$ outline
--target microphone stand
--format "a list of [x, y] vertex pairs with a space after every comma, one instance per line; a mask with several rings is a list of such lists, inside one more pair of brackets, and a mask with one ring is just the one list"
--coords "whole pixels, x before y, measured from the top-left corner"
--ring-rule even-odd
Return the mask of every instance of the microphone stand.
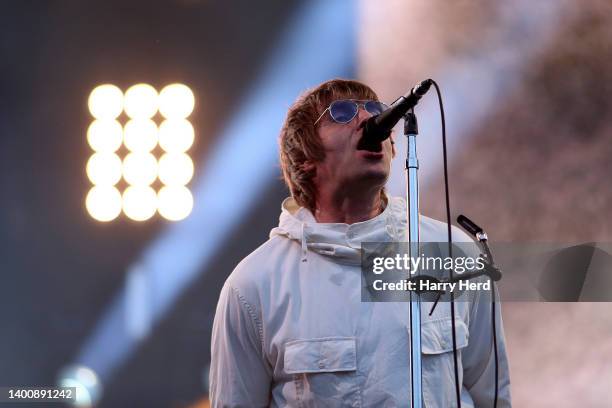
[[[416, 141], [418, 130], [416, 117], [413, 110], [404, 115], [404, 133], [407, 138], [406, 179], [407, 189], [406, 187], [407, 217], [409, 228], [409, 257], [412, 258], [413, 254], [418, 256], [420, 249], [419, 218], [418, 163]], [[410, 356], [411, 378], [411, 408], [423, 408], [421, 338], [421, 295], [410, 290]], [[417, 276], [419, 271], [414, 272]]]

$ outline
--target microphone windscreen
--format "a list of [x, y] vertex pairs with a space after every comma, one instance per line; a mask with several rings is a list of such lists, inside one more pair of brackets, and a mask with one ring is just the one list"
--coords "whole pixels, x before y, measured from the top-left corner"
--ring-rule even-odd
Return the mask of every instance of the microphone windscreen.
[[457, 219], [458, 224], [462, 227], [468, 232], [474, 236], [475, 236], [479, 233], [483, 232], [483, 229], [476, 224], [464, 215], [459, 215]]

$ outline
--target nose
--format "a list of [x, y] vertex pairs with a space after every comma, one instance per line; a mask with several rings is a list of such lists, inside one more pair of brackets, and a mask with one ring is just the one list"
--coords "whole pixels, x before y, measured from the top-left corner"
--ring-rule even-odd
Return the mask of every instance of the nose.
[[372, 114], [367, 111], [363, 105], [360, 105], [358, 110], [357, 119], [357, 123], [360, 128], [363, 124], [363, 122], [373, 116]]

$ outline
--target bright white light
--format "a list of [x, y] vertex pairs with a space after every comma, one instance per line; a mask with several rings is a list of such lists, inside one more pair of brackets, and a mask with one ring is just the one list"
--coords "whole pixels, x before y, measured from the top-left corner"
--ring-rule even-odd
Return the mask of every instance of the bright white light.
[[129, 153], [125, 158], [123, 162], [123, 177], [130, 185], [149, 185], [154, 181], [157, 176], [158, 170], [158, 165], [157, 161], [153, 155], [149, 153]]
[[103, 222], [107, 222], [113, 220], [120, 214], [122, 205], [121, 195], [115, 187], [111, 186], [94, 186], [89, 192], [86, 198], [86, 209], [91, 216], [98, 221]]
[[123, 195], [123, 212], [131, 219], [137, 221], [144, 221], [152, 217], [155, 213], [157, 209], [157, 194], [150, 186], [130, 186], [125, 191]]
[[59, 387], [74, 388], [75, 390], [75, 396], [73, 405], [79, 407], [92, 407], [92, 399], [90, 394], [86, 387], [85, 388], [82, 384], [75, 380], [70, 378], [66, 378], [59, 381]]
[[119, 88], [111, 84], [104, 84], [93, 89], [88, 99], [88, 105], [90, 113], [97, 119], [115, 119], [121, 112], [123, 108], [123, 93]]
[[171, 221], [178, 221], [184, 219], [191, 213], [193, 206], [193, 197], [189, 189], [183, 186], [163, 186], [158, 193], [158, 211], [163, 217]]
[[154, 121], [147, 119], [132, 119], [126, 123], [123, 136], [125, 145], [131, 152], [149, 152], [154, 149], [157, 144], [158, 138], [158, 129]]
[[185, 185], [190, 181], [194, 173], [194, 166], [192, 160], [187, 154], [181, 153], [166, 153], [159, 159], [159, 178], [165, 185]]
[[182, 153], [188, 150], [192, 146], [194, 139], [194, 131], [193, 127], [189, 121], [184, 119], [170, 119], [162, 122], [159, 131], [159, 144], [166, 152], [173, 153]]
[[106, 185], [111, 186], [116, 184], [120, 180], [122, 168], [120, 159], [115, 153], [94, 153], [88, 161], [86, 170], [89, 180], [95, 185]]
[[122, 129], [121, 125], [117, 120], [111, 119], [105, 119], [103, 120], [94, 120], [89, 127], [87, 133], [87, 139], [90, 146], [94, 151], [111, 153], [116, 151], [121, 146], [122, 140]]
[[162, 115], [167, 118], [178, 119], [185, 118], [190, 115], [193, 110], [195, 102], [194, 95], [190, 88], [182, 84], [175, 83], [165, 86], [160, 93], [159, 105], [159, 109]]
[[152, 117], [157, 112], [158, 106], [158, 95], [156, 90], [150, 85], [142, 83], [131, 86], [126, 92], [124, 100], [124, 108], [127, 115], [131, 118], [147, 119]]
[[74, 403], [75, 406], [82, 407], [90, 407], [96, 404], [100, 398], [102, 393], [102, 386], [97, 375], [94, 371], [87, 367], [79, 365], [74, 365], [66, 368], [62, 371], [58, 380], [58, 387], [72, 387], [76, 388], [76, 397]]

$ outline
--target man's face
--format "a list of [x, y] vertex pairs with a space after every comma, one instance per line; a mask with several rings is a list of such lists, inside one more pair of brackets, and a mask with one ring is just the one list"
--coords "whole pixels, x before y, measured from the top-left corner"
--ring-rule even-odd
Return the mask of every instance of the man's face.
[[343, 124], [335, 122], [327, 111], [319, 123], [318, 130], [325, 153], [325, 160], [316, 163], [316, 175], [315, 182], [319, 186], [329, 183], [338, 186], [345, 186], [349, 188], [360, 188], [383, 187], [390, 173], [390, 164], [395, 152], [392, 141], [393, 135], [371, 150], [361, 150], [357, 148], [363, 132], [361, 123], [372, 116], [360, 103], [358, 114], [350, 122]]

